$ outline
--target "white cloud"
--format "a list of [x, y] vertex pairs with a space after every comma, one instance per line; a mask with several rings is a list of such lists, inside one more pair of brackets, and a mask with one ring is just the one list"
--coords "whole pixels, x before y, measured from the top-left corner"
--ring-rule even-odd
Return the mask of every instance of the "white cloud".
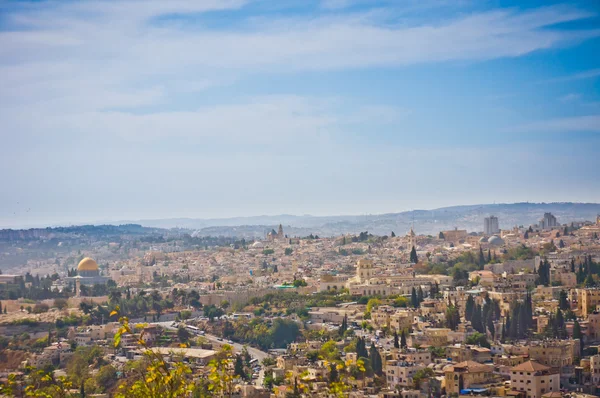
[[508, 132], [529, 133], [556, 133], [579, 132], [600, 132], [600, 115], [590, 115], [586, 116], [582, 116], [558, 118], [534, 122], [512, 127], [504, 130]]
[[[0, 118], [6, 121], [5, 126], [6, 131], [20, 131], [19, 137], [26, 144], [51, 136], [69, 146], [88, 145], [92, 142], [96, 149], [116, 144], [125, 145], [137, 144], [174, 146], [176, 150], [185, 150], [185, 145], [196, 145], [201, 144], [216, 148], [221, 152], [233, 150], [242, 146], [247, 150], [270, 150], [275, 152], [285, 149], [287, 153], [298, 152], [320, 146], [330, 145], [342, 135], [352, 132], [355, 125], [383, 126], [400, 122], [409, 112], [392, 106], [360, 105], [346, 102], [338, 98], [287, 96], [267, 96], [247, 98], [236, 103], [208, 105], [187, 111], [158, 111], [149, 113], [129, 112], [114, 110], [97, 111], [90, 108], [68, 113], [52, 112], [52, 104], [37, 104], [26, 111], [0, 110]], [[124, 97], [104, 95], [102, 104], [109, 101], [122, 105], [154, 99], [152, 93], [139, 93]], [[42, 114], [43, 117], [32, 119], [31, 114]]]
[[11, 108], [39, 103], [50, 104], [53, 112], [70, 113], [142, 106], [175, 101], [179, 92], [192, 92], [238, 80], [251, 73], [291, 73], [296, 71], [378, 67], [461, 60], [472, 61], [503, 57], [514, 57], [598, 35], [598, 31], [561, 30], [551, 27], [557, 23], [577, 20], [590, 16], [588, 12], [562, 7], [548, 7], [521, 12], [516, 9], [475, 13], [431, 23], [403, 21], [399, 25], [378, 23], [379, 14], [367, 12], [312, 18], [293, 18], [249, 19], [237, 25], [210, 30], [199, 21], [191, 29], [175, 23], [155, 25], [149, 19], [166, 13], [185, 14], [227, 9], [237, 13], [247, 3], [243, 0], [163, 1], [109, 1], [92, 0], [84, 2], [46, 2], [7, 12], [7, 18], [15, 27], [13, 31], [0, 32], [0, 81], [4, 89], [0, 94], [0, 107]]
[[545, 81], [546, 82], [566, 82], [576, 80], [591, 79], [600, 76], [600, 69], [593, 69], [589, 70], [580, 72], [570, 75], [556, 78]]
[[560, 101], [563, 102], [573, 102], [578, 100], [581, 98], [581, 94], [575, 93], [570, 93], [566, 95], [559, 98]]
[[[110, 134], [129, 140], [149, 139], [158, 140], [167, 137], [212, 137], [221, 141], [275, 142], [313, 136], [328, 137], [339, 131], [341, 113], [325, 105], [323, 110], [314, 105], [314, 99], [256, 100], [233, 99], [228, 103], [192, 108], [183, 105], [181, 97], [223, 84], [228, 85], [258, 73], [293, 73], [298, 71], [397, 66], [448, 61], [472, 61], [503, 57], [513, 57], [598, 35], [599, 31], [559, 30], [553, 24], [587, 18], [591, 13], [564, 7], [551, 7], [522, 11], [514, 9], [466, 14], [429, 23], [404, 20], [394, 24], [380, 22], [381, 13], [343, 13], [322, 17], [280, 17], [257, 20], [243, 15], [244, 0], [156, 1], [127, 0], [111, 1], [90, 0], [85, 2], [53, 2], [39, 3], [7, 12], [7, 18], [14, 30], [0, 32], [0, 113], [7, 127], [1, 134], [17, 134], [23, 137], [37, 137], [49, 134], [62, 137]], [[152, 18], [166, 14], [194, 14], [224, 9], [240, 13], [240, 24], [209, 29], [199, 20], [191, 24], [153, 24]], [[344, 114], [345, 126], [373, 121], [380, 123], [398, 123], [407, 111], [379, 106], [360, 105], [352, 107], [353, 114]]]

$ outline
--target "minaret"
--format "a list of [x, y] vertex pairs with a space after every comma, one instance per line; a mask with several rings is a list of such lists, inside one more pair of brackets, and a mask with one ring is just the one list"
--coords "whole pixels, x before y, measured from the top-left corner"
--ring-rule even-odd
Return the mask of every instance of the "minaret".
[[76, 278], [75, 285], [75, 293], [76, 297], [81, 297], [81, 289], [80, 287], [81, 283], [79, 278]]

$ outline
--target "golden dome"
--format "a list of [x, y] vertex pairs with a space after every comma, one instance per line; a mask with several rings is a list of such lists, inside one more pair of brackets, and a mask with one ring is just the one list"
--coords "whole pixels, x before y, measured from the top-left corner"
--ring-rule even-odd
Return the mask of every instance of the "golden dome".
[[92, 259], [88, 257], [86, 257], [79, 262], [77, 269], [79, 271], [98, 271], [99, 268], [96, 262]]

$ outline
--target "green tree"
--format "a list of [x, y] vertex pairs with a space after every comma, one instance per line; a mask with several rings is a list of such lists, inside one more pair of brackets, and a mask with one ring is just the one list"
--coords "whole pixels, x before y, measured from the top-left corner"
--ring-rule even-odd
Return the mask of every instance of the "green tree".
[[402, 348], [406, 348], [407, 346], [407, 342], [406, 337], [405, 330], [402, 330], [401, 337], [401, 344], [400, 344]]
[[465, 308], [465, 318], [467, 321], [471, 321], [473, 316], [473, 313], [475, 305], [474, 299], [472, 295], [468, 295]]
[[410, 253], [410, 262], [415, 264], [418, 263], [418, 255], [417, 255], [415, 247], [413, 246]]
[[570, 307], [567, 297], [569, 296], [565, 290], [561, 290], [559, 294], [559, 306], [561, 310], [568, 310]]
[[486, 335], [478, 332], [476, 332], [468, 337], [466, 341], [467, 344], [474, 345], [478, 345], [482, 347], [490, 348], [491, 346], [487, 339]]
[[475, 304], [473, 315], [471, 321], [472, 327], [480, 333], [484, 333], [485, 332], [484, 325], [482, 317], [482, 312], [481, 305], [477, 304]]
[[184, 327], [179, 327], [177, 331], [177, 335], [180, 342], [183, 343], [187, 343], [189, 340], [191, 336], [191, 333]]
[[374, 344], [372, 344], [369, 351], [369, 358], [371, 366], [372, 369], [375, 374], [380, 376], [382, 373], [383, 365], [381, 356]]
[[330, 364], [329, 383], [334, 383], [338, 381], [339, 376], [338, 372], [336, 368], [336, 364], [335, 363], [331, 363], [333, 364]]
[[118, 376], [117, 371], [112, 365], [106, 365], [101, 367], [95, 377], [96, 384], [101, 387], [102, 391], [107, 391], [112, 389], [116, 384], [118, 380]]
[[485, 258], [483, 252], [482, 247], [480, 246], [478, 263], [480, 271], [484, 269], [485, 262]]
[[237, 355], [235, 356], [234, 369], [234, 374], [245, 380], [249, 377], [248, 376], [244, 370], [244, 366], [243, 359], [241, 355]]
[[413, 286], [411, 293], [411, 303], [414, 308], [418, 308], [419, 306], [419, 302], [416, 289]]
[[398, 349], [400, 348], [399, 337], [396, 331], [394, 331], [394, 336], [393, 334], [394, 342], [394, 347]]
[[338, 330], [339, 335], [342, 337], [348, 328], [348, 321], [347, 314], [345, 314], [340, 327]]
[[381, 305], [381, 300], [380, 300], [377, 298], [371, 298], [367, 303], [366, 307], [366, 311], [370, 313], [374, 309]]
[[460, 317], [458, 308], [454, 305], [448, 305], [446, 310], [445, 317], [446, 327], [447, 327], [455, 331], [457, 328], [460, 322]]
[[319, 351], [320, 356], [325, 359], [331, 361], [338, 360], [340, 357], [340, 353], [336, 345], [335, 341], [331, 340], [327, 341], [329, 342], [324, 343]]
[[583, 356], [584, 346], [583, 336], [582, 334], [581, 327], [578, 321], [576, 320], [574, 321], [573, 332], [573, 339], [579, 339], [579, 345], [580, 345], [579, 349], [580, 353], [580, 357]]
[[537, 283], [540, 285], [549, 286], [550, 282], [550, 265], [547, 259], [545, 258], [540, 264], [537, 271], [538, 277]]
[[434, 371], [430, 368], [425, 368], [417, 371], [413, 376], [413, 385], [414, 389], [419, 390], [423, 381], [432, 377], [436, 375], [435, 374]]

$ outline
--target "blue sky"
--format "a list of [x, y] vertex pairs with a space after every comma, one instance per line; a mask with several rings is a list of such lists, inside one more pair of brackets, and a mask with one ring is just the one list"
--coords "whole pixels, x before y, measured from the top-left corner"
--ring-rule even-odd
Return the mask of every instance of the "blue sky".
[[462, 204], [526, 201], [600, 201], [600, 2], [425, 0], [383, 1], [353, 0], [119, 0], [0, 2], [0, 157], [0, 227], [38, 226], [129, 219], [183, 217], [219, 217], [284, 213], [321, 215], [379, 213]]

